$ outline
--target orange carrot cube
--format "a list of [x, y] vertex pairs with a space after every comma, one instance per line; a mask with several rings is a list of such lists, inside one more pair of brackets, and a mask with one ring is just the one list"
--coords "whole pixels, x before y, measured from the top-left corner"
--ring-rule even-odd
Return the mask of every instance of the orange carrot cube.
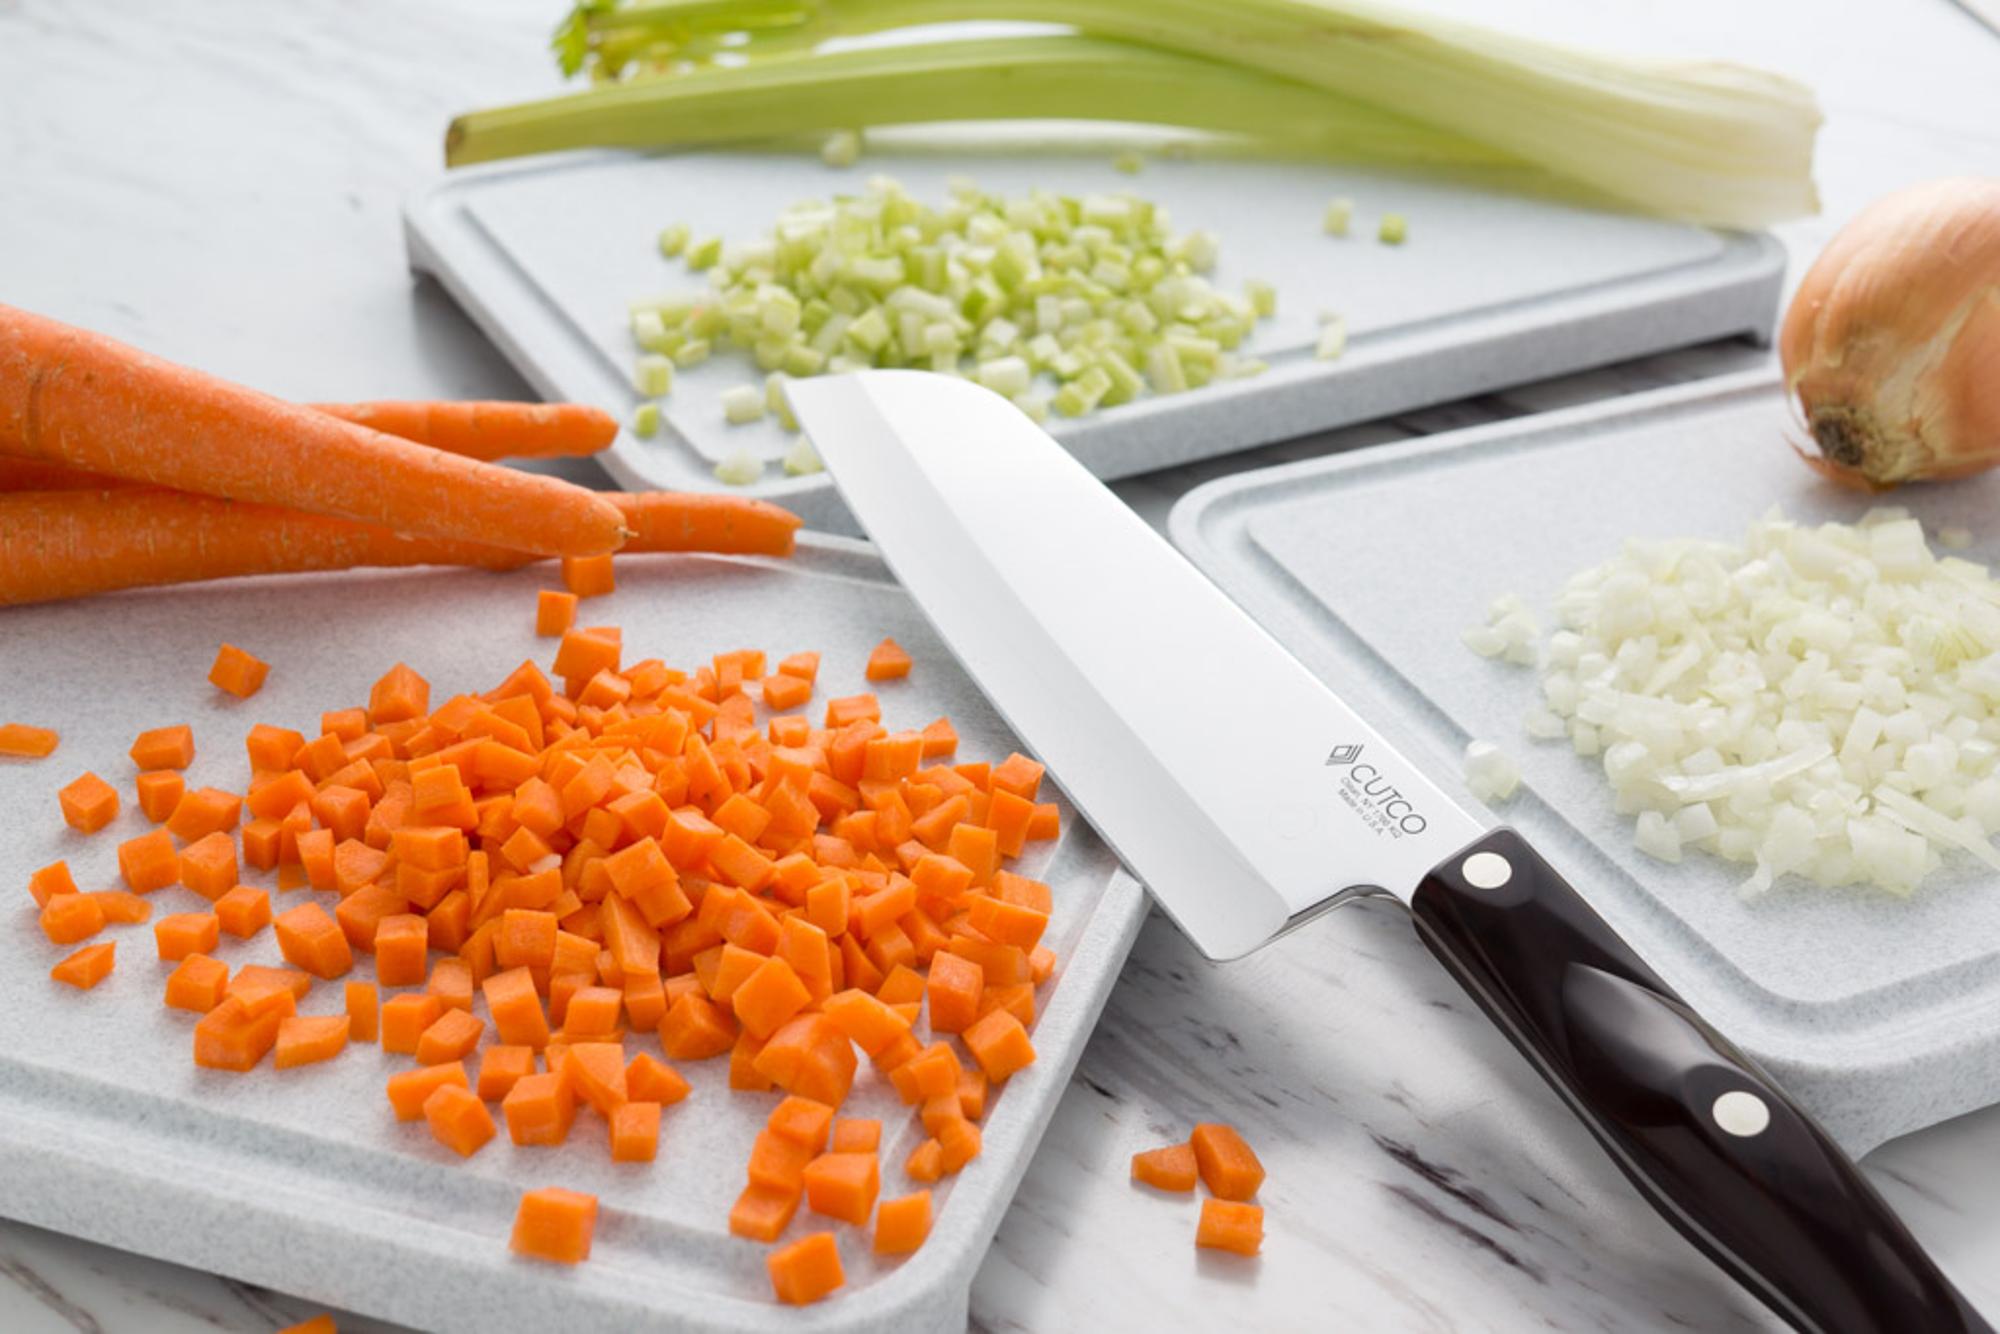
[[375, 983], [360, 981], [348, 981], [344, 990], [344, 1007], [351, 1022], [350, 1035], [354, 1041], [377, 1042], [379, 1031], [379, 995]]
[[885, 638], [870, 653], [865, 670], [866, 679], [872, 682], [903, 678], [908, 676], [912, 663], [910, 656], [893, 638]]
[[1131, 1176], [1133, 1180], [1163, 1191], [1184, 1192], [1193, 1190], [1198, 1174], [1196, 1152], [1191, 1144], [1183, 1143], [1135, 1153], [1131, 1160]]
[[223, 643], [208, 675], [209, 681], [220, 689], [238, 698], [249, 698], [261, 688], [269, 672], [269, 664], [230, 644]]
[[1005, 1010], [994, 1010], [964, 1031], [961, 1037], [990, 1081], [997, 1083], [1031, 1063], [1035, 1056], [1033, 1045], [1024, 1027], [1013, 1014]]
[[547, 1072], [521, 1077], [502, 1099], [502, 1108], [513, 1143], [520, 1146], [554, 1146], [563, 1143], [574, 1120], [576, 1105], [572, 1086], [561, 1073]]
[[214, 949], [219, 942], [220, 922], [215, 913], [169, 914], [155, 924], [154, 931], [159, 959], [168, 962], [180, 962], [192, 955], [205, 954]]
[[481, 1100], [496, 1102], [504, 1100], [519, 1081], [535, 1073], [535, 1055], [533, 1049], [523, 1046], [496, 1044], [487, 1047], [482, 1054], [476, 1085]]
[[243, 799], [233, 794], [209, 786], [185, 792], [166, 822], [166, 830], [185, 842], [192, 842], [212, 833], [234, 831], [240, 819]]
[[283, 1069], [330, 1060], [346, 1047], [351, 1031], [351, 1020], [347, 1014], [326, 1016], [286, 1016], [280, 1022], [277, 1034], [274, 1061], [276, 1068]]
[[154, 824], [162, 823], [170, 816], [185, 792], [185, 781], [183, 775], [174, 769], [142, 771], [135, 780], [136, 794], [142, 812]]
[[789, 1224], [802, 1197], [802, 1188], [796, 1185], [787, 1187], [752, 1183], [747, 1185], [734, 1204], [729, 1217], [729, 1228], [732, 1234], [751, 1240], [765, 1242], [774, 1241]]
[[239, 871], [234, 840], [229, 834], [214, 832], [199, 837], [180, 851], [177, 877], [181, 884], [212, 901], [218, 899], [238, 883]]
[[119, 805], [118, 795], [110, 785], [93, 773], [87, 772], [58, 791], [58, 800], [65, 822], [80, 833], [92, 833], [102, 828], [117, 816]]
[[656, 1157], [660, 1130], [661, 1108], [659, 1103], [628, 1101], [615, 1108], [608, 1120], [612, 1160], [623, 1162], [651, 1162]]
[[824, 1149], [834, 1114], [832, 1107], [811, 1099], [793, 1095], [785, 1098], [774, 1108], [767, 1119], [767, 1127], [771, 1132], [806, 1148], [813, 1154], [818, 1154]]
[[881, 1122], [876, 1119], [852, 1118], [841, 1118], [833, 1124], [830, 1151], [836, 1153], [875, 1153], [879, 1150], [882, 1128]]
[[482, 1101], [464, 1085], [445, 1083], [433, 1089], [425, 1099], [422, 1111], [434, 1138], [463, 1158], [470, 1157], [494, 1137], [498, 1130], [490, 1112]]
[[35, 759], [43, 758], [52, 753], [60, 741], [59, 735], [55, 730], [18, 723], [0, 724], [0, 756]]
[[52, 979], [85, 990], [92, 989], [110, 973], [114, 966], [115, 942], [105, 942], [83, 947], [63, 959], [52, 968], [50, 975]]
[[635, 1100], [670, 1105], [678, 1102], [688, 1096], [691, 1086], [677, 1071], [644, 1051], [635, 1056], [627, 1067], [626, 1076], [628, 1095]]
[[1216, 1198], [1203, 1200], [1195, 1244], [1202, 1248], [1227, 1250], [1241, 1255], [1252, 1256], [1259, 1254], [1263, 1237], [1263, 1210], [1256, 1205]]
[[372, 942], [376, 960], [377, 982], [383, 986], [411, 986], [425, 982], [428, 945], [428, 923], [424, 917], [409, 912], [386, 914], [376, 925]]
[[214, 905], [214, 915], [221, 929], [240, 939], [248, 939], [271, 922], [272, 916], [268, 893], [262, 889], [246, 885], [237, 885], [216, 899]]
[[1235, 1202], [1247, 1201], [1254, 1196], [1265, 1175], [1261, 1162], [1242, 1136], [1230, 1126], [1218, 1123], [1204, 1123], [1195, 1126], [1190, 1139], [1202, 1180], [1212, 1194], [1219, 1200]]
[[595, 1196], [554, 1187], [527, 1192], [522, 1196], [509, 1245], [515, 1252], [558, 1263], [575, 1264], [588, 1258], [598, 1207]]
[[164, 1003], [169, 1007], [205, 1014], [214, 1009], [225, 998], [229, 975], [228, 965], [205, 954], [196, 953], [185, 957], [167, 980]]
[[566, 557], [561, 560], [561, 576], [568, 591], [579, 599], [609, 594], [615, 590], [615, 574], [611, 555], [591, 557]]
[[425, 993], [406, 993], [391, 998], [380, 1005], [379, 1016], [380, 1043], [385, 1051], [398, 1054], [415, 1055], [424, 1033], [443, 1013], [442, 1003], [435, 997]]
[[58, 944], [74, 944], [89, 938], [105, 926], [105, 915], [101, 904], [90, 894], [68, 893], [53, 896], [40, 912], [39, 923], [49, 941]]
[[288, 963], [324, 979], [337, 978], [352, 968], [352, 953], [348, 940], [338, 924], [315, 902], [308, 902], [290, 909], [276, 918], [274, 924], [281, 953]]
[[279, 1027], [290, 1012], [283, 1004], [255, 1011], [240, 997], [226, 996], [203, 1016], [194, 1029], [194, 1061], [197, 1066], [241, 1072], [251, 1070], [275, 1044]]
[[577, 611], [578, 597], [573, 593], [559, 590], [545, 589], [538, 593], [535, 632], [540, 637], [558, 637], [573, 625]]
[[872, 1153], [827, 1153], [814, 1158], [803, 1170], [802, 1179], [809, 1207], [815, 1212], [860, 1226], [865, 1226], [873, 1209], [879, 1189], [879, 1170], [877, 1156]]
[[835, 1240], [831, 1232], [818, 1232], [773, 1252], [766, 1261], [775, 1293], [782, 1302], [793, 1305], [804, 1305], [820, 1300], [842, 1286], [845, 1280]]
[[463, 1059], [475, 1050], [484, 1031], [485, 1021], [464, 1010], [445, 1009], [422, 1031], [414, 1054], [421, 1065], [434, 1065]]
[[882, 1201], [877, 1212], [873, 1248], [876, 1254], [909, 1254], [919, 1249], [927, 1237], [931, 1227], [931, 1193], [927, 1188], [899, 1198]]
[[196, 751], [191, 727], [186, 723], [142, 731], [127, 753], [140, 770], [185, 769], [191, 763]]

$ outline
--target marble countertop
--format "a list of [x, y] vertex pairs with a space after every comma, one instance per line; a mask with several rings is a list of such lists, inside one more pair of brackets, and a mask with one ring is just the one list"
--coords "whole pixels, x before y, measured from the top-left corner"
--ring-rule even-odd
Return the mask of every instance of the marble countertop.
[[[1141, 1330], [1239, 1325], [1261, 1329], [1480, 1330], [1765, 1329], [1773, 1321], [1645, 1208], [1582, 1130], [1416, 942], [1401, 911], [1370, 905], [1342, 913], [1239, 964], [1209, 966], [1160, 918], [1149, 922], [971, 1293], [976, 1330]], [[541, 40], [561, 6], [554, 0], [293, 0], [0, 0], [0, 299], [89, 326], [291, 397], [526, 396], [525, 385], [438, 289], [406, 275], [397, 209], [403, 194], [438, 170], [441, 130], [450, 112], [553, 88]], [[1826, 213], [1779, 230], [1796, 258], [1809, 255], [1863, 201], [1898, 184], [1953, 172], [2000, 174], [2000, 40], [1947, 0], [1867, 0], [1854, 4], [1524, 0], [1507, 22], [1591, 43], [1753, 60], [1809, 79], [1828, 110], [1819, 163]], [[0, 1220], [0, 1328], [10, 1332], [268, 1330], [318, 1309], [302, 1300]], [[1867, 1158], [1868, 1173], [1977, 1305], [2000, 1314], [2000, 1108], [1890, 1143]], [[1421, 434], [1769, 362], [1764, 349], [1721, 342], [1122, 483], [1120, 493], [1157, 524], [1186, 489], [1219, 473]], [[1134, 1191], [1127, 1156], [1214, 1117], [1240, 1124], [1265, 1155], [1270, 1235], [1261, 1260], [1239, 1265], [1191, 1255], [1194, 1203]], [[344, 1316], [344, 1330], [388, 1328]], [[1475, 0], [1435, 0], [1471, 14]]]

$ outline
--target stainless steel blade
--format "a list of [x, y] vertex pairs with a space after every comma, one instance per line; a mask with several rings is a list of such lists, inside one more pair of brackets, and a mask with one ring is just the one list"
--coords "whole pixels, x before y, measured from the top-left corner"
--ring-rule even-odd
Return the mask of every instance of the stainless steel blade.
[[1006, 398], [962, 380], [923, 372], [873, 371], [797, 382], [787, 388], [792, 407], [857, 518], [963, 664], [1078, 807], [1204, 953], [1220, 960], [1245, 954], [1357, 888], [1379, 888], [1407, 898], [1427, 871], [1482, 833], [1487, 824], [1462, 810]]

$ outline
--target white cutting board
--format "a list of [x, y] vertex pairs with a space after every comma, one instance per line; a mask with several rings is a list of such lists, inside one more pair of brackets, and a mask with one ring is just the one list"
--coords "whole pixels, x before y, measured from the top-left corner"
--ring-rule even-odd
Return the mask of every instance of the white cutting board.
[[1747, 903], [1734, 892], [1748, 868], [1693, 852], [1678, 866], [1652, 860], [1632, 847], [1631, 818], [1616, 813], [1598, 761], [1526, 736], [1521, 722], [1539, 697], [1537, 672], [1476, 657], [1459, 640], [1499, 594], [1519, 593], [1552, 628], [1552, 600], [1570, 574], [1607, 559], [1627, 537], [1731, 536], [1776, 504], [1799, 521], [1856, 520], [1873, 502], [1907, 505], [1927, 526], [1962, 525], [1976, 536], [1969, 558], [2000, 562], [2000, 475], [1873, 499], [1821, 482], [1786, 447], [1799, 433], [1774, 382], [1760, 373], [1226, 478], [1190, 492], [1170, 518], [1174, 541], [1316, 672], [1390, 729], [1433, 775], [1463, 793], [1461, 754], [1469, 738], [1490, 739], [1520, 761], [1524, 785], [1496, 814], [1530, 836], [1607, 919], [1713, 1022], [1761, 1061], [1856, 1155], [1888, 1138], [2000, 1100], [2000, 880], [1968, 857], [1953, 857], [1907, 902], [1875, 891], [1823, 890], [1791, 877], [1762, 899]]
[[[994, 148], [963, 135], [872, 149], [855, 169], [839, 170], [801, 152], [578, 153], [455, 171], [407, 201], [405, 219], [411, 266], [435, 275], [542, 395], [599, 405], [628, 423], [636, 403], [626, 304], [634, 298], [702, 290], [707, 278], [657, 254], [657, 233], [672, 222], [735, 241], [765, 234], [786, 205], [862, 189], [867, 175], [885, 172], [921, 198], [941, 203], [954, 173], [1008, 195], [1039, 187], [1072, 194], [1132, 190], [1168, 207], [1177, 229], [1212, 229], [1222, 242], [1215, 281], [1234, 290], [1253, 277], [1277, 284], [1280, 308], [1244, 348], [1272, 365], [1264, 374], [1165, 398], [1148, 397], [1080, 419], [1050, 418], [1049, 429], [1101, 477], [1117, 478], [1668, 348], [1731, 335], [1770, 336], [1783, 267], [1783, 250], [1769, 235], [1728, 233], [1591, 208], [1506, 188], [1505, 178], [1250, 160], [1153, 158], [1137, 177], [1116, 171], [1109, 146], [1081, 151], [1068, 141]], [[730, 427], [718, 401], [728, 387], [763, 382], [748, 355], [732, 351], [677, 376], [659, 436], [643, 441], [624, 431], [602, 460], [627, 488], [718, 489], [712, 465], [744, 447], [773, 462], [751, 492], [795, 508], [815, 527], [857, 531], [824, 475], [786, 479], [775, 463], [793, 439], [772, 420]], [[1339, 312], [1350, 334], [1347, 353], [1333, 362], [1313, 357], [1321, 311]], [[1326, 237], [1321, 216], [1333, 197], [1351, 197], [1357, 209], [1350, 237]], [[1384, 211], [1408, 218], [1408, 242], [1388, 247], [1374, 238]]]
[[[399, 658], [430, 678], [433, 702], [494, 684], [525, 657], [547, 666], [555, 642], [532, 635], [535, 591], [556, 581], [549, 564], [504, 574], [437, 570], [263, 578], [0, 611], [0, 718], [58, 725], [61, 748], [42, 762], [0, 760], [0, 1118], [0, 1214], [428, 1330], [688, 1331], [962, 1329], [969, 1285], [1145, 915], [1146, 895], [1066, 805], [1063, 838], [1036, 846], [1021, 870], [1052, 883], [1058, 975], [1039, 997], [1036, 1063], [1009, 1081], [988, 1106], [981, 1157], [935, 1190], [935, 1228], [921, 1251], [902, 1261], [871, 1256], [866, 1230], [835, 1225], [849, 1284], [835, 1298], [798, 1312], [775, 1305], [763, 1261], [770, 1248], [728, 1235], [726, 1222], [754, 1136], [780, 1095], [729, 1091], [725, 1059], [677, 1064], [695, 1089], [665, 1113], [656, 1163], [613, 1163], [600, 1117], [582, 1112], [562, 1148], [516, 1148], [504, 1132], [466, 1161], [390, 1114], [383, 1081], [415, 1061], [358, 1044], [328, 1063], [278, 1073], [268, 1059], [246, 1075], [198, 1069], [191, 1062], [193, 1015], [167, 1009], [150, 926], [112, 927], [117, 970], [87, 994], [51, 981], [47, 970], [68, 951], [45, 940], [24, 887], [31, 870], [63, 857], [83, 889], [117, 886], [116, 843], [152, 828], [133, 804], [129, 744], [141, 728], [188, 721], [198, 744], [188, 781], [242, 792], [249, 773], [242, 737], [257, 720], [315, 733], [320, 711], [365, 702], [369, 684]], [[622, 626], [628, 660], [654, 655], [687, 667], [734, 648], [824, 652], [816, 701], [860, 689], [868, 649], [893, 634], [916, 658], [910, 678], [876, 687], [892, 726], [920, 726], [945, 713], [959, 726], [962, 757], [1005, 758], [1015, 740], [870, 550], [839, 538], [810, 538], [790, 561], [661, 556], [620, 558], [617, 592], [582, 604], [584, 622]], [[511, 1256], [506, 1242], [520, 1192], [552, 1183], [597, 1194], [602, 1206], [590, 1262], [572, 1270]], [[883, 1198], [914, 1190], [901, 1165], [923, 1129], [864, 1060], [844, 1114], [883, 1118]], [[120, 819], [91, 837], [63, 827], [55, 790], [88, 768], [115, 785], [124, 800]], [[204, 680], [217, 644], [228, 639], [272, 663], [268, 683], [248, 702], [224, 696]], [[243, 943], [225, 936], [217, 954], [231, 965], [282, 962], [269, 928]], [[205, 906], [178, 886], [149, 896], [155, 917]], [[302, 1013], [339, 1012], [340, 984], [316, 982]], [[273, 891], [275, 911], [334, 895]], [[827, 1224], [802, 1207], [781, 1241]], [[359, 955], [353, 977], [372, 979], [372, 961]], [[626, 1046], [661, 1054], [650, 1033]]]

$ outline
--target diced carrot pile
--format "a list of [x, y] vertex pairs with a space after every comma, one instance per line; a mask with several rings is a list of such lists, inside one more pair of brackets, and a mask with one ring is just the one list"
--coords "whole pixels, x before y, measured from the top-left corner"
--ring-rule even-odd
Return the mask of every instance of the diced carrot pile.
[[[391, 1115], [468, 1158], [502, 1132], [518, 1147], [563, 1144], [583, 1112], [599, 1119], [608, 1156], [637, 1170], [674, 1149], [669, 1109], [690, 1094], [675, 1062], [725, 1062], [731, 1089], [781, 1095], [752, 1148], [729, 1228], [743, 1238], [777, 1242], [801, 1210], [865, 1230], [882, 1256], [913, 1252], [931, 1231], [931, 1191], [885, 1192], [882, 1122], [837, 1115], [859, 1079], [886, 1083], [912, 1112], [902, 1177], [932, 1184], [976, 1158], [989, 1096], [1036, 1058], [1029, 1030], [1057, 958], [1042, 941], [1052, 910], [1050, 887], [1005, 869], [1030, 841], [1057, 836], [1056, 806], [1038, 802], [1042, 766], [1017, 754], [998, 764], [956, 762], [957, 733], [948, 720], [892, 731], [873, 693], [836, 697], [814, 711], [820, 655], [731, 651], [689, 671], [629, 656], [617, 627], [575, 625], [578, 600], [613, 591], [609, 561], [565, 560], [567, 590], [538, 599], [536, 631], [558, 638], [550, 672], [527, 661], [486, 692], [434, 700], [429, 681], [399, 662], [368, 689], [366, 706], [328, 708], [313, 734], [259, 722], [244, 738], [253, 777], [240, 795], [183, 780], [197, 753], [191, 727], [159, 727], [133, 743], [133, 797], [157, 827], [116, 846], [125, 891], [80, 892], [63, 862], [38, 871], [29, 886], [50, 941], [74, 947], [112, 924], [149, 918], [147, 895], [179, 885], [207, 902], [160, 917], [153, 927], [169, 1008], [192, 1012], [195, 1064], [230, 1071], [336, 1063], [349, 1043], [371, 1043], [415, 1062], [387, 1080]], [[596, 1199], [554, 1188], [524, 1195], [511, 1246], [525, 1254], [572, 1264], [588, 1256]], [[781, 1301], [815, 1302], [844, 1283], [835, 1234], [817, 1230], [769, 1255], [770, 1278]], [[88, 773], [60, 792], [63, 819], [86, 835], [117, 818], [119, 790]], [[238, 697], [254, 695], [268, 666], [225, 644], [210, 679]], [[111, 972], [112, 944], [88, 944], [55, 966], [54, 977], [89, 989]], [[229, 966], [214, 956], [223, 937], [270, 940], [289, 967]], [[908, 676], [910, 655], [887, 639], [868, 658], [870, 681]], [[247, 870], [275, 872], [278, 889], [309, 892], [287, 904], [242, 879]], [[1243, 1173], [1224, 1143], [1221, 1172]], [[372, 957], [372, 981], [348, 976]]]
[[1247, 1142], [1231, 1127], [1217, 1123], [1197, 1124], [1187, 1142], [1138, 1152], [1131, 1158], [1131, 1179], [1163, 1191], [1192, 1192], [1199, 1178], [1214, 1197], [1203, 1201], [1196, 1241], [1197, 1247], [1230, 1250], [1246, 1255], [1258, 1255], [1263, 1237], [1263, 1210], [1250, 1202], [1265, 1178], [1264, 1167]]

